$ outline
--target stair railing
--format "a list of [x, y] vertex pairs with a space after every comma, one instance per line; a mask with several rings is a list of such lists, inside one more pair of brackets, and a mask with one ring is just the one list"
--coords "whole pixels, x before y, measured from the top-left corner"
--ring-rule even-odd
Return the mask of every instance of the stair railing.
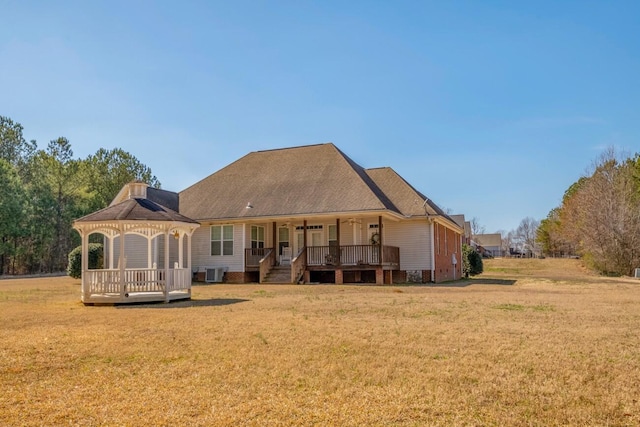
[[259, 276], [259, 282], [262, 283], [271, 270], [274, 265], [276, 260], [275, 251], [272, 249], [268, 249], [263, 258], [259, 262], [260, 269]]

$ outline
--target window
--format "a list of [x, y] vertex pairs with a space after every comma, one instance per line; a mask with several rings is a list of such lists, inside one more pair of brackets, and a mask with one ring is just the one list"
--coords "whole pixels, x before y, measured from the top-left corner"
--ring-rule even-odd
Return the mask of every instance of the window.
[[225, 225], [223, 226], [211, 226], [211, 255], [214, 256], [226, 255], [233, 256], [233, 225]]
[[380, 243], [380, 234], [379, 225], [380, 224], [377, 223], [373, 224], [369, 224], [369, 244], [375, 245]]
[[278, 238], [279, 244], [279, 254], [282, 254], [282, 248], [285, 247], [289, 247], [289, 229], [286, 227], [280, 227], [279, 230]]
[[264, 248], [264, 240], [265, 228], [261, 226], [251, 226], [251, 248]]
[[[309, 225], [305, 228], [308, 230], [321, 230], [323, 229], [323, 225]], [[296, 226], [296, 230], [299, 231], [303, 230], [304, 228], [304, 226]]]
[[444, 230], [444, 237], [445, 251], [445, 255], [447, 255], [449, 254], [448, 245], [448, 237], [447, 239], [448, 230], [446, 227]]
[[337, 246], [337, 226], [335, 225], [329, 225], [328, 228], [328, 240], [329, 246]]

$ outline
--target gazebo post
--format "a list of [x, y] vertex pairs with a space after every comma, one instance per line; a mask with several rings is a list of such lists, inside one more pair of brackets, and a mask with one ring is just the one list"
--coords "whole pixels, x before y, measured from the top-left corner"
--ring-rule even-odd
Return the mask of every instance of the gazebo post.
[[182, 269], [184, 264], [183, 259], [184, 255], [183, 244], [184, 233], [181, 233], [179, 237], [178, 243], [179, 245], [179, 255], [178, 253], [179, 268], [181, 268]]
[[88, 274], [88, 232], [84, 230], [81, 231], [82, 241], [81, 269], [81, 283], [82, 293], [81, 298], [83, 302], [86, 300], [86, 297], [89, 292], [87, 292]]
[[124, 224], [121, 223], [119, 226], [120, 248], [119, 260], [120, 284], [120, 300], [124, 299], [126, 279], [125, 276], [125, 265], [126, 261], [125, 254], [125, 237]]
[[165, 281], [164, 292], [165, 302], [168, 303], [169, 301], [169, 290], [170, 280], [169, 275], [170, 271], [169, 266], [170, 258], [169, 260], [170, 233], [170, 229], [168, 228], [165, 234], [165, 252], [164, 256], [165, 272]]
[[109, 269], [112, 270], [114, 269], [114, 236], [107, 236], [107, 239], [109, 247]]
[[148, 235], [147, 238], [147, 268], [150, 269], [152, 268], [152, 237], [151, 239]]
[[187, 235], [187, 243], [188, 247], [187, 258], [187, 272], [189, 287], [189, 295], [191, 298], [191, 285], [193, 277], [192, 262], [191, 250], [192, 238], [192, 234], [190, 233], [188, 234]]

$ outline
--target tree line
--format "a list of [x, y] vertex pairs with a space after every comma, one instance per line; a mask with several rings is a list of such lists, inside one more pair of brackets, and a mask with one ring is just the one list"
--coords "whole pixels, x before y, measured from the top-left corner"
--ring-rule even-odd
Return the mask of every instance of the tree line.
[[640, 153], [633, 156], [618, 156], [611, 147], [595, 161], [589, 173], [582, 177], [565, 191], [561, 204], [550, 211], [546, 219], [542, 220], [537, 233], [537, 239], [545, 253], [550, 255], [579, 254], [592, 267], [605, 274], [620, 275], [632, 275], [634, 269], [640, 267]]
[[119, 148], [108, 150], [103, 148], [84, 159], [75, 158], [69, 141], [64, 136], [50, 141], [45, 149], [39, 149], [35, 140], [25, 141], [22, 125], [5, 116], [0, 116], [0, 274], [25, 274], [58, 272], [66, 269], [68, 253], [80, 243], [80, 236], [72, 228], [72, 221], [87, 214], [107, 206], [125, 184], [134, 180], [142, 180], [159, 189], [160, 183], [149, 168], [129, 153]]

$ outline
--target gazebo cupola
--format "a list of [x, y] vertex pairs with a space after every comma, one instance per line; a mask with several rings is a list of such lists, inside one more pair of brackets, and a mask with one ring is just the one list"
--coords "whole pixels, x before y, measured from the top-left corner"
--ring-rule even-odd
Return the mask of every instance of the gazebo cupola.
[[[73, 226], [82, 236], [82, 302], [87, 303], [106, 302], [119, 303], [148, 301], [169, 301], [175, 299], [191, 298], [191, 237], [200, 224], [157, 202], [160, 201], [177, 202], [177, 194], [151, 188], [144, 182], [137, 181], [126, 185], [109, 207], [88, 215], [75, 221]], [[88, 257], [89, 235], [98, 233], [104, 236], [104, 268], [98, 270], [88, 269]]]

